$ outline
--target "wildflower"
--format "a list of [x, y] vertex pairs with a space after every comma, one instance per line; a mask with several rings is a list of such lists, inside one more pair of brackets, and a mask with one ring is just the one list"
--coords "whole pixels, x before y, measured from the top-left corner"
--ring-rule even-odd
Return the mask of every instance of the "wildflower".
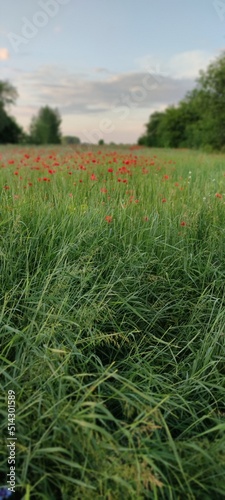
[[7, 185], [5, 185], [4, 188], [5, 190], [9, 190], [11, 188]]
[[105, 219], [107, 223], [111, 223], [113, 218], [111, 217], [113, 216], [108, 216], [110, 215], [106, 216], [105, 215]]
[[187, 225], [188, 224], [184, 221], [183, 221], [179, 224], [183, 227]]
[[215, 194], [216, 197], [221, 199], [222, 198], [222, 194], [218, 193]]
[[90, 180], [96, 181], [97, 179], [97, 178], [94, 173], [92, 173], [90, 178], [92, 179]]
[[167, 201], [166, 198], [162, 198], [162, 203], [165, 203]]

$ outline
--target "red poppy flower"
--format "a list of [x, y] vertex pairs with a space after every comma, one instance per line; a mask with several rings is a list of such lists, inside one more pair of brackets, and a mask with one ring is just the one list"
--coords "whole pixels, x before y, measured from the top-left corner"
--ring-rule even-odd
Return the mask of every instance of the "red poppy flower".
[[185, 226], [188, 224], [184, 221], [183, 221], [179, 224], [184, 227]]
[[167, 201], [166, 198], [163, 198], [162, 201], [162, 203], [165, 203]]
[[105, 216], [105, 219], [107, 223], [111, 223], [113, 218], [112, 216]]
[[218, 193], [216, 193], [215, 197], [216, 195], [216, 197], [221, 199], [222, 198], [222, 194]]

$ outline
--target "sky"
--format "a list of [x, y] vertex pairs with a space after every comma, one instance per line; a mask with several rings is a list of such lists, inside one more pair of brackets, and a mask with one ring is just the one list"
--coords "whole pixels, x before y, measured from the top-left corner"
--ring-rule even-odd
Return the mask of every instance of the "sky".
[[0, 0], [0, 80], [8, 80], [17, 88], [19, 95], [16, 106], [9, 111], [27, 131], [32, 118], [42, 106], [48, 105], [59, 110], [62, 120], [62, 134], [78, 136], [83, 142], [97, 143], [101, 138], [107, 143], [135, 143], [144, 132], [151, 113], [163, 110], [170, 105], [176, 105], [195, 85], [200, 70], [204, 70], [225, 49], [225, 0], [6, 0]]

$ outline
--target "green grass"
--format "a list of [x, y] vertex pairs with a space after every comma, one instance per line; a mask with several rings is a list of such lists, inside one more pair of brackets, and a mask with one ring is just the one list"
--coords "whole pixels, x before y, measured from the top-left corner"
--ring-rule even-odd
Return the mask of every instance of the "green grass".
[[[112, 150], [93, 148], [91, 152], [71, 149], [44, 149], [2, 148], [0, 152], [1, 232], [1, 248], [0, 252], [1, 312], [1, 484], [6, 484], [9, 467], [7, 461], [7, 390], [16, 391], [16, 475], [18, 498], [29, 499], [97, 500], [191, 499], [218, 500], [225, 498], [225, 363], [224, 347], [225, 333], [224, 285], [225, 275], [225, 157], [185, 151]], [[127, 179], [127, 183], [118, 182], [118, 177]], [[115, 172], [123, 166], [128, 172]], [[37, 180], [47, 176], [51, 181]], [[90, 180], [93, 173], [98, 180]]]

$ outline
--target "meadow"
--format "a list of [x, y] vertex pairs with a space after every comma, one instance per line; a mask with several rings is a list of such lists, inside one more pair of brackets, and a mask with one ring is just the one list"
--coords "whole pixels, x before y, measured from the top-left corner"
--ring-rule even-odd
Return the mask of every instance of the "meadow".
[[225, 156], [184, 150], [165, 150], [98, 146], [89, 148], [48, 148], [0, 147], [0, 177], [1, 211], [0, 219], [1, 341], [1, 425], [0, 485], [6, 485], [9, 466], [7, 459], [7, 394], [10, 389], [16, 393], [16, 498], [27, 500], [142, 500], [146, 499], [163, 500], [219, 500], [225, 498], [225, 243]]

